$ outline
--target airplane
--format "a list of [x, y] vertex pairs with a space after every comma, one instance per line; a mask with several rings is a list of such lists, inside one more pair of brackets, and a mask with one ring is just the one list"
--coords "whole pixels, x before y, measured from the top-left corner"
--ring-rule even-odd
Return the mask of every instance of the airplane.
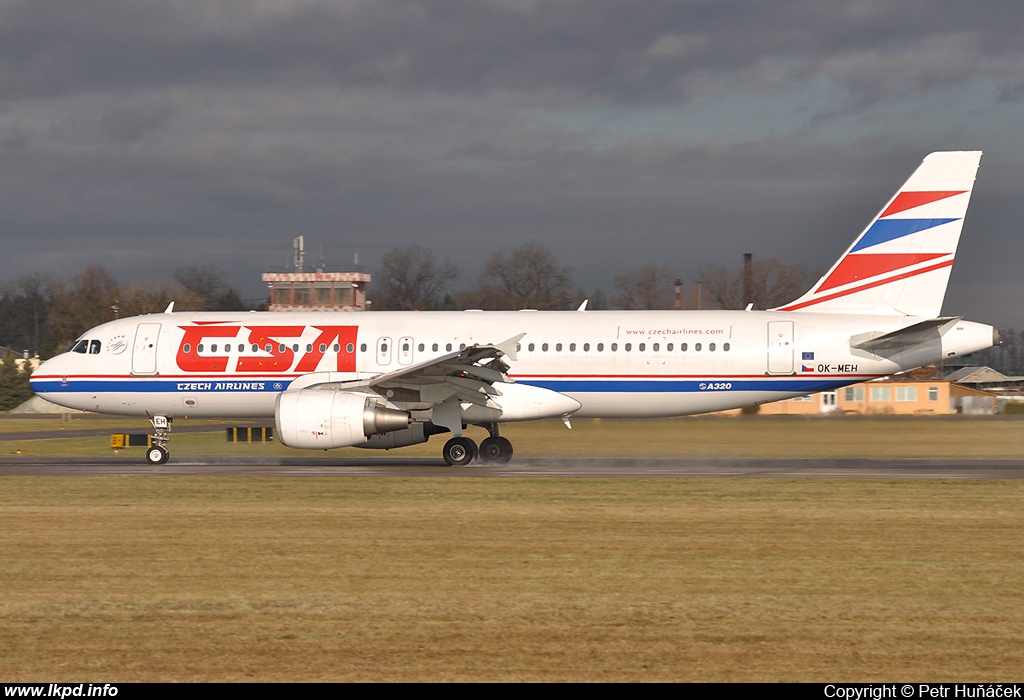
[[[274, 419], [279, 442], [293, 448], [328, 449], [348, 446], [388, 449], [427, 442], [432, 435], [450, 433], [441, 454], [448, 465], [509, 462], [514, 451], [510, 441], [498, 433], [500, 423], [531, 420], [594, 417], [669, 417], [720, 411], [800, 396], [890, 375], [999, 344], [995, 328], [940, 312], [980, 159], [980, 151], [931, 153], [825, 275], [802, 297], [772, 310], [636, 311], [587, 311], [585, 301], [576, 311], [326, 312], [173, 312], [173, 301], [164, 313], [114, 320], [87, 331], [65, 352], [40, 364], [29, 380], [36, 394], [63, 407], [150, 419], [154, 433], [146, 458], [150, 464], [166, 463], [173, 418]], [[464, 433], [471, 424], [488, 430], [479, 446]]]

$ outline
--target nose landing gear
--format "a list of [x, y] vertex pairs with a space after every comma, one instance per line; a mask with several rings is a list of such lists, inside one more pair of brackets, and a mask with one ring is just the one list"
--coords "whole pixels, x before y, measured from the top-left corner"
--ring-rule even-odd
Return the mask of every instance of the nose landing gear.
[[154, 416], [151, 420], [154, 430], [154, 434], [152, 438], [152, 446], [147, 449], [146, 455], [146, 459], [148, 463], [153, 465], [166, 463], [169, 459], [169, 452], [166, 446], [169, 441], [169, 437], [172, 427], [173, 419], [165, 416]]

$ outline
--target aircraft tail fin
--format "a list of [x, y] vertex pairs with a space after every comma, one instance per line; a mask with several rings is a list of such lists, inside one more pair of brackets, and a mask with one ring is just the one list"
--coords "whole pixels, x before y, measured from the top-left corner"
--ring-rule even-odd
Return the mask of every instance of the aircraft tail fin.
[[833, 267], [802, 298], [773, 310], [935, 317], [939, 315], [982, 153], [978, 151], [938, 152], [930, 154]]

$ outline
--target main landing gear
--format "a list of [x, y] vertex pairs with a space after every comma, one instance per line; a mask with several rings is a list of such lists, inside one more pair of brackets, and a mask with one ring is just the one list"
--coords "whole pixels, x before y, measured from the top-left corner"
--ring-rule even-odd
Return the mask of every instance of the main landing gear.
[[147, 449], [146, 456], [147, 462], [153, 465], [166, 463], [169, 458], [169, 452], [167, 446], [172, 426], [173, 419], [165, 416], [154, 416], [151, 420], [154, 430], [154, 434], [152, 438], [152, 445]]
[[449, 466], [462, 466], [467, 465], [477, 459], [486, 464], [495, 463], [504, 464], [511, 460], [513, 453], [512, 443], [506, 438], [499, 436], [496, 424], [487, 424], [483, 426], [488, 429], [490, 436], [484, 439], [478, 447], [473, 440], [465, 436], [452, 438], [446, 442], [442, 454], [445, 461]]

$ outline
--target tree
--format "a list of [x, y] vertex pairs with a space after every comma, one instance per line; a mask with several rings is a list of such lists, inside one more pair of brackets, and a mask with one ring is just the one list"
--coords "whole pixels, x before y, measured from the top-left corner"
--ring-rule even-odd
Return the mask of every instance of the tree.
[[32, 392], [28, 382], [29, 373], [19, 369], [16, 354], [10, 348], [6, 348], [0, 368], [0, 410], [8, 411], [16, 407], [31, 397]]
[[[117, 284], [102, 265], [96, 264], [90, 266], [81, 274], [73, 278], [69, 287], [65, 287], [62, 282], [58, 284], [53, 306], [47, 322], [47, 337], [43, 344], [50, 351], [61, 351], [85, 331], [115, 318], [115, 308], [118, 304], [121, 293]], [[48, 354], [45, 349], [43, 354]]]
[[192, 297], [182, 302], [182, 306], [189, 310], [208, 311], [230, 311], [245, 310], [245, 306], [238, 291], [225, 281], [226, 273], [214, 265], [206, 264], [195, 264], [179, 268], [175, 271], [174, 278]]
[[38, 273], [33, 273], [19, 278], [12, 284], [5, 284], [0, 292], [0, 346], [9, 346], [17, 350], [29, 349], [32, 354], [39, 354], [43, 329], [46, 323], [48, 313], [53, 302], [56, 286], [51, 277]]
[[457, 267], [447, 259], [439, 263], [433, 251], [417, 246], [411, 246], [404, 248], [395, 248], [381, 258], [382, 272], [379, 276], [380, 292], [375, 296], [374, 308], [385, 310], [432, 310], [444, 307], [449, 286], [458, 274]]
[[464, 306], [486, 309], [522, 309], [553, 310], [570, 308], [574, 298], [570, 268], [557, 263], [549, 249], [537, 243], [527, 243], [507, 253], [500, 252], [493, 254], [484, 267], [477, 288], [464, 293], [461, 298]]
[[644, 309], [668, 309], [673, 307], [674, 278], [667, 266], [650, 264], [614, 278], [614, 287], [616, 291], [612, 301], [617, 308], [629, 310]]
[[[818, 277], [801, 265], [787, 265], [774, 258], [752, 261], [753, 302], [756, 309], [765, 309], [780, 306], [797, 298], [809, 289]], [[698, 281], [702, 283], [705, 297], [710, 301], [710, 305], [722, 309], [743, 309], [743, 269], [731, 270], [717, 266], [701, 266], [698, 270]]]

